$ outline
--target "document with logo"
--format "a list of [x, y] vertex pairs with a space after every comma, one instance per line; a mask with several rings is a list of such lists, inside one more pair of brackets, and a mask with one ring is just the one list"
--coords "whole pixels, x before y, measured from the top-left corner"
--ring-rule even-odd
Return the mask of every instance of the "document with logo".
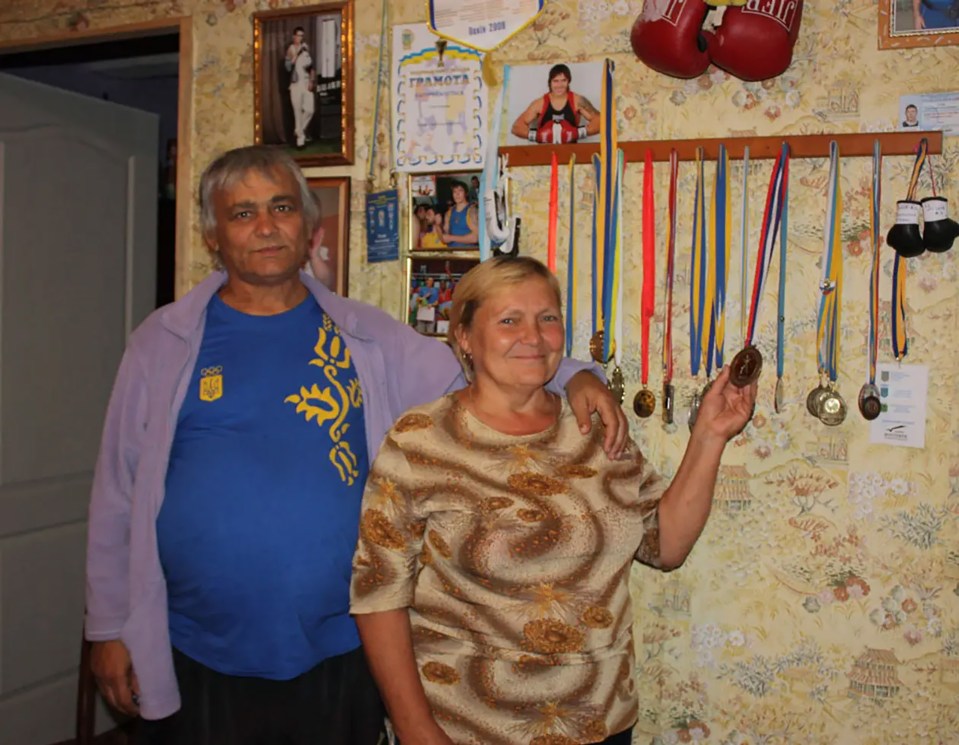
[[878, 418], [871, 422], [870, 437], [871, 443], [923, 448], [925, 443], [928, 383], [928, 365], [907, 365], [896, 363], [879, 363], [877, 370], [876, 384], [880, 391], [881, 412]]

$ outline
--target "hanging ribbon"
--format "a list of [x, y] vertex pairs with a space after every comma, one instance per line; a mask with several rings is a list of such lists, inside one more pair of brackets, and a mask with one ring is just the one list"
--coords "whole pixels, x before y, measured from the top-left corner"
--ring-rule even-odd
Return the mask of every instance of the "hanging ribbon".
[[[777, 391], [775, 408], [778, 413], [781, 403], [781, 383], [784, 372], [784, 358], [786, 281], [787, 263], [789, 188], [788, 160], [787, 159], [782, 182], [782, 195], [780, 238], [780, 253], [777, 304], [777, 354], [776, 361]], [[784, 144], [782, 148], [788, 159], [788, 145]]]
[[743, 163], [740, 244], [740, 334], [744, 344], [747, 332], [747, 305], [746, 301], [748, 289], [747, 279], [748, 269], [747, 249], [748, 243], [748, 203], [749, 199], [748, 182], [749, 161], [750, 155], [749, 147], [747, 144], [744, 148]]
[[[710, 335], [712, 339], [710, 343], [714, 350], [715, 368], [720, 371], [724, 364], [725, 324], [726, 314], [725, 310], [727, 291], [727, 275], [730, 258], [729, 238], [731, 221], [728, 187], [728, 153], [724, 144], [720, 144], [715, 175], [713, 203], [711, 207], [711, 237], [713, 262], [709, 272], [713, 288], [713, 321]], [[707, 377], [710, 372], [707, 368]]]
[[556, 247], [558, 223], [558, 162], [556, 153], [554, 150], [551, 155], [551, 166], [549, 200], [549, 215], [547, 243], [547, 266], [555, 275], [556, 267]]
[[591, 331], [594, 339], [600, 329], [602, 321], [602, 314], [601, 307], [602, 303], [601, 286], [602, 277], [601, 234], [601, 174], [600, 157], [595, 154], [591, 157], [594, 173], [593, 208], [591, 251]]
[[615, 63], [607, 58], [604, 63], [604, 77], [602, 93], [602, 115], [600, 135], [600, 193], [601, 237], [602, 243], [599, 254], [602, 258], [599, 273], [601, 293], [602, 323], [604, 334], [602, 349], [603, 360], [608, 360], [610, 356], [611, 342], [611, 318], [614, 286], [613, 269], [613, 260], [615, 249], [616, 217], [617, 213], [615, 202], [616, 195], [615, 182], [617, 171], [617, 134], [615, 116], [615, 102], [613, 92]]
[[603, 344], [603, 357], [608, 361], [614, 352], [621, 351], [615, 347], [615, 336], [618, 320], [618, 303], [620, 284], [619, 265], [621, 242], [622, 186], [623, 154], [618, 150], [615, 154], [611, 218], [608, 250], [604, 259], [603, 310], [604, 333]]
[[690, 269], [690, 302], [689, 306], [690, 322], [690, 369], [693, 379], [698, 376], [703, 357], [703, 334], [706, 297], [706, 236], [703, 149], [697, 147], [696, 156], [697, 171], [695, 188], [693, 226]]
[[655, 308], [655, 221], [653, 155], [651, 148], [645, 151], [643, 182], [643, 212], [642, 235], [643, 278], [640, 315], [641, 321], [641, 383], [644, 388], [648, 386], [649, 372], [649, 338], [650, 324]]
[[782, 186], [788, 169], [789, 153], [788, 145], [784, 144], [775, 164], [767, 192], [767, 196], [756, 266], [754, 272], [753, 285], [747, 325], [746, 346], [752, 345], [758, 316], [758, 309], [762, 296], [782, 215], [783, 197]]
[[574, 168], [576, 160], [575, 154], [570, 157], [568, 172], [569, 220], [567, 271], [566, 336], [565, 342], [566, 356], [572, 356], [573, 338], [577, 308], [576, 254], [575, 245], [575, 191]]
[[870, 238], [873, 252], [872, 257], [870, 279], [869, 326], [868, 347], [868, 367], [867, 374], [869, 383], [875, 386], [878, 351], [879, 303], [880, 259], [881, 235], [880, 226], [881, 184], [881, 164], [882, 160], [880, 143], [878, 139], [874, 142], [872, 183], [871, 188], [871, 205]]
[[664, 385], [663, 398], [663, 416], [666, 424], [672, 423], [672, 383], [674, 363], [672, 338], [673, 291], [675, 268], [675, 251], [677, 219], [678, 152], [672, 148], [669, 158], [670, 171], [667, 213], [667, 249], [665, 281], [664, 325], [662, 355], [663, 381]]
[[613, 269], [611, 273], [613, 277], [612, 301], [610, 310], [612, 337], [609, 341], [612, 351], [616, 370], [621, 369], [623, 348], [623, 328], [624, 324], [622, 311], [623, 295], [622, 269], [623, 265], [622, 235], [623, 219], [623, 192], [625, 161], [624, 150], [616, 150], [615, 217], [613, 241], [614, 245], [614, 252], [612, 264]]
[[821, 295], [818, 317], [817, 344], [819, 372], [835, 384], [838, 374], [839, 344], [839, 331], [841, 327], [841, 303], [843, 271], [841, 236], [842, 197], [839, 181], [840, 166], [838, 145], [834, 140], [830, 145], [830, 162], [827, 217], [820, 287]]
[[[906, 285], [907, 263], [900, 254], [896, 251], [893, 265], [891, 342], [894, 358], [900, 361], [908, 355], [908, 344], [906, 319]], [[922, 138], [918, 149], [911, 176], [906, 200], [914, 201], [922, 167], [926, 161], [928, 150], [928, 142], [926, 138]]]
[[[381, 10], [380, 50], [378, 59], [374, 108], [371, 139], [371, 146], [367, 184], [369, 192], [373, 190], [377, 150], [377, 134], [378, 134], [385, 61], [388, 51], [386, 42], [388, 25], [388, 10], [389, 6], [387, 0], [383, 0]], [[393, 154], [392, 139], [392, 127], [388, 127], [390, 134], [390, 153]]]

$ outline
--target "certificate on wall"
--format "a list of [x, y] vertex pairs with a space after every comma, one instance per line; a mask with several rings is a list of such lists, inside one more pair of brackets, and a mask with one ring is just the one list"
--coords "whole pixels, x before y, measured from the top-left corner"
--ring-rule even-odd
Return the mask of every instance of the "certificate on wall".
[[429, 0], [429, 29], [446, 38], [486, 52], [494, 49], [531, 23], [542, 10], [545, 0]]
[[924, 448], [927, 411], [928, 379], [929, 366], [892, 363], [880, 363], [877, 368], [877, 385], [880, 391], [881, 413], [870, 425], [870, 443], [920, 448]]
[[482, 169], [484, 161], [488, 125], [487, 116], [487, 90], [481, 74], [481, 52], [437, 37], [423, 24], [394, 26], [392, 76], [393, 96], [392, 119], [394, 130], [394, 161], [398, 172], [427, 172]]
[[398, 191], [394, 189], [366, 195], [367, 262], [374, 263], [399, 259], [399, 228]]

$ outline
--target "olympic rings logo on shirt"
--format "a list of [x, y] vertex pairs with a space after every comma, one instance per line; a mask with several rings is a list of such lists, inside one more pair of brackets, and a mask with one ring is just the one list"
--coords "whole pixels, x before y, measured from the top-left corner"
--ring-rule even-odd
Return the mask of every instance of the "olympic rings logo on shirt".
[[223, 369], [222, 366], [215, 366], [213, 367], [207, 367], [201, 369], [201, 377], [207, 377], [211, 376], [220, 375]]

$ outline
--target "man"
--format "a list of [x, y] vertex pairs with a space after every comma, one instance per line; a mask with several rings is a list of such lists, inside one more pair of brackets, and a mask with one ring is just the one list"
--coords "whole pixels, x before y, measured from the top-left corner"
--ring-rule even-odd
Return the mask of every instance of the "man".
[[464, 183], [455, 180], [452, 185], [451, 190], [452, 204], [445, 214], [443, 229], [442, 241], [450, 248], [477, 248], [479, 239], [478, 228], [478, 214], [476, 206], [468, 201], [468, 189]]
[[510, 131], [516, 136], [534, 143], [547, 143], [554, 144], [573, 143], [600, 132], [600, 114], [587, 98], [570, 91], [571, 71], [566, 64], [556, 64], [548, 72], [548, 92], [541, 98], [534, 99], [514, 123]]
[[904, 114], [904, 119], [901, 124], [902, 128], [919, 128], [918, 111], [917, 105], [909, 104], [905, 107]]
[[286, 70], [290, 73], [289, 93], [294, 115], [294, 134], [296, 147], [300, 148], [305, 145], [307, 129], [313, 117], [315, 105], [314, 97], [315, 83], [315, 70], [308, 46], [304, 41], [305, 29], [299, 25], [294, 30], [291, 44], [287, 48], [284, 62]]
[[[177, 302], [156, 311], [131, 335], [111, 397], [93, 485], [89, 518], [86, 637], [94, 642], [90, 661], [102, 693], [113, 707], [140, 717], [144, 742], [177, 745], [284, 743], [288, 745], [376, 745], [382, 733], [382, 706], [365, 664], [348, 604], [351, 559], [356, 539], [360, 499], [368, 467], [391, 423], [406, 409], [465, 384], [459, 367], [446, 344], [420, 335], [376, 308], [337, 296], [302, 271], [318, 211], [302, 173], [282, 149], [257, 146], [229, 151], [206, 168], [199, 187], [203, 238], [222, 267]], [[607, 428], [607, 448], [615, 457], [626, 439], [625, 419], [599, 380], [576, 363], [567, 363], [553, 387], [569, 380], [571, 404], [588, 430], [589, 409], [598, 408]]]

